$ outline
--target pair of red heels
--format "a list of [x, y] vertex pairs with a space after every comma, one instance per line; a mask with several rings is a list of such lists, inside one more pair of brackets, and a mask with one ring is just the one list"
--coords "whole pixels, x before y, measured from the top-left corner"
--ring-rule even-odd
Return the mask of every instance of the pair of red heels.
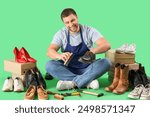
[[36, 62], [36, 60], [30, 56], [26, 49], [23, 47], [20, 49], [20, 52], [17, 47], [15, 47], [13, 53], [14, 51], [15, 59], [16, 61], [20, 63], [32, 62]]

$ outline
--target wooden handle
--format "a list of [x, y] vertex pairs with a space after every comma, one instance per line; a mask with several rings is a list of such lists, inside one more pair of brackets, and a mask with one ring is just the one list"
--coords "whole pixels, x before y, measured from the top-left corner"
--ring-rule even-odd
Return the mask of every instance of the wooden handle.
[[55, 94], [54, 97], [55, 98], [59, 100], [64, 100], [64, 96], [57, 94]]
[[82, 92], [86, 94], [90, 94], [93, 95], [98, 96], [98, 94], [93, 92], [83, 91]]

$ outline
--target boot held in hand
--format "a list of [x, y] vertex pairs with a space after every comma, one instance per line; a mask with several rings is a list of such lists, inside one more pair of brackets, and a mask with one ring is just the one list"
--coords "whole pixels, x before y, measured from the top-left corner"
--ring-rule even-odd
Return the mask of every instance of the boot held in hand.
[[91, 51], [87, 51], [83, 56], [79, 58], [79, 61], [85, 63], [89, 64], [93, 62], [94, 62], [96, 57], [95, 58], [95, 53], [94, 55]]

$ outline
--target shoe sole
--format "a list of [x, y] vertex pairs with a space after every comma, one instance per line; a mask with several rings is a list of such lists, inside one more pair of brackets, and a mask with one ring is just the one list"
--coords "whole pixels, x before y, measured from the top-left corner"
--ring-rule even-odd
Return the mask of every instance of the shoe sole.
[[140, 97], [141, 100], [150, 100], [150, 97]]
[[136, 100], [140, 98], [140, 96], [138, 96], [128, 95], [128, 98], [135, 99], [136, 99]]

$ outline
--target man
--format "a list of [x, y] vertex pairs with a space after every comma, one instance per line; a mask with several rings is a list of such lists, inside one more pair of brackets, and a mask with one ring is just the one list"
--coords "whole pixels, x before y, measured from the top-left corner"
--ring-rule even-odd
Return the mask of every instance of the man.
[[[59, 90], [71, 89], [77, 86], [78, 88], [87, 87], [95, 89], [99, 89], [99, 84], [98, 80], [95, 80], [98, 78], [108, 71], [111, 65], [111, 62], [107, 59], [99, 59], [90, 63], [85, 63], [78, 60], [88, 52], [92, 53], [92, 55], [99, 54], [103, 53], [110, 49], [110, 45], [106, 39], [95, 29], [91, 27], [79, 24], [78, 21], [78, 17], [75, 11], [71, 8], [68, 8], [63, 10], [61, 14], [61, 18], [65, 26], [65, 27], [58, 31], [55, 35], [48, 49], [47, 56], [53, 59], [53, 60], [48, 61], [46, 65], [46, 71], [54, 77], [59, 79], [56, 88]], [[73, 56], [68, 65], [69, 66], [65, 66], [64, 64], [70, 57], [72, 53], [74, 55]], [[61, 48], [62, 53], [57, 52]], [[94, 42], [96, 45], [96, 47], [93, 47]]]

